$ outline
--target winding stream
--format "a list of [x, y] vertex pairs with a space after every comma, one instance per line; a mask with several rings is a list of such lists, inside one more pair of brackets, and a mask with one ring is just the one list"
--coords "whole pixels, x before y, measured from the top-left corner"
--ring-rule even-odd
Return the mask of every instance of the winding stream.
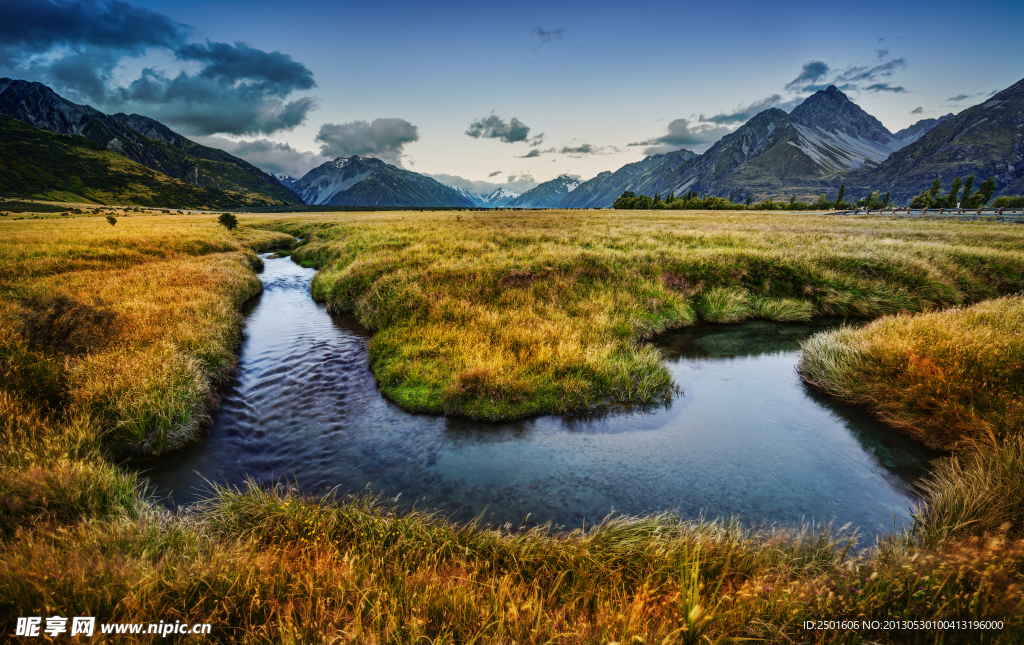
[[614, 511], [629, 514], [675, 510], [688, 517], [738, 516], [748, 524], [789, 523], [813, 519], [849, 523], [870, 534], [907, 522], [915, 494], [912, 482], [924, 474], [937, 454], [858, 411], [808, 389], [795, 373], [799, 340], [841, 321], [794, 324], [755, 322], [737, 325], [693, 327], [659, 338], [676, 381], [685, 391], [666, 406], [596, 418], [540, 417], [498, 424], [407, 413], [382, 397], [367, 364], [368, 334], [351, 318], [330, 315], [308, 295], [314, 272], [285, 258], [265, 260], [264, 293], [250, 305], [237, 382], [224, 390], [207, 439], [151, 465], [145, 474], [161, 496], [174, 506], [205, 497], [209, 481], [241, 486], [247, 476], [268, 483], [285, 478], [306, 492], [354, 493], [368, 488], [419, 508], [436, 509], [461, 522], [479, 516], [492, 523], [552, 523], [574, 529]]

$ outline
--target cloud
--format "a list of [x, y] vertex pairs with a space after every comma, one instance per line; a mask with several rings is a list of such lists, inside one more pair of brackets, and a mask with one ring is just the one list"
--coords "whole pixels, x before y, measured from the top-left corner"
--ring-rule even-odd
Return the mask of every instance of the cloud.
[[87, 0], [64, 2], [53, 0], [34, 0], [30, 2], [0, 2], [0, 64], [13, 66], [26, 55], [44, 53], [58, 46], [90, 46], [121, 51], [127, 54], [140, 54], [150, 47], [173, 48], [183, 41], [186, 27], [161, 14], [117, 1]]
[[799, 99], [784, 99], [780, 94], [774, 94], [768, 97], [740, 106], [731, 112], [725, 112], [710, 116], [701, 114], [698, 121], [721, 124], [743, 123], [762, 111], [772, 108], [779, 108], [789, 112], [799, 103]]
[[541, 156], [541, 151], [535, 148], [530, 150], [527, 154], [518, 158], [535, 158]]
[[488, 177], [493, 177], [499, 175], [503, 171], [499, 170], [498, 171], [494, 171], [488, 174]]
[[829, 72], [829, 68], [827, 64], [821, 61], [812, 61], [804, 65], [799, 75], [792, 81], [786, 84], [785, 89], [792, 92], [806, 91], [805, 87], [813, 84]]
[[645, 155], [663, 154], [685, 148], [691, 148], [696, 150], [705, 149], [725, 135], [734, 130], [726, 126], [708, 123], [692, 124], [688, 119], [675, 119], [668, 124], [667, 133], [655, 139], [627, 144], [631, 146], [648, 146], [644, 151]]
[[271, 141], [266, 139], [246, 140], [233, 140], [218, 136], [192, 137], [198, 143], [223, 150], [241, 158], [266, 171], [273, 173], [284, 173], [299, 179], [310, 170], [332, 159], [318, 153], [300, 151], [285, 143]]
[[[908, 91], [902, 86], [892, 85], [882, 80], [890, 78], [899, 70], [904, 69], [907, 65], [905, 59], [900, 57], [876, 65], [850, 66], [842, 70], [834, 70], [822, 61], [812, 61], [804, 65], [799, 75], [784, 87], [786, 91], [796, 94], [810, 93], [822, 90], [833, 84], [843, 92], [861, 91], [902, 93]], [[880, 59], [889, 54], [887, 50], [875, 50]], [[864, 88], [860, 85], [864, 83], [868, 83]]]
[[584, 143], [584, 144], [574, 147], [564, 146], [560, 151], [561, 154], [573, 154], [584, 155], [596, 153], [600, 151], [593, 145]]
[[887, 83], [875, 83], [864, 88], [864, 91], [877, 92], [905, 93], [907, 90], [902, 86], [893, 86]]
[[395, 165], [400, 165], [405, 145], [419, 140], [418, 127], [405, 120], [398, 118], [376, 118], [372, 122], [362, 121], [355, 121], [342, 124], [327, 123], [322, 125], [316, 138], [321, 146], [321, 154], [332, 158], [356, 155], [374, 157]]
[[[96, 105], [110, 111], [127, 111], [147, 114], [189, 134], [206, 135], [217, 133], [244, 134], [269, 133], [298, 126], [317, 105], [314, 98], [287, 99], [294, 92], [315, 88], [312, 71], [286, 54], [261, 50], [245, 43], [189, 42], [190, 28], [156, 12], [115, 0], [36, 0], [32, 2], [0, 2], [0, 64], [23, 77], [47, 83], [69, 98]], [[149, 49], [167, 50], [180, 67], [190, 70], [171, 73], [150, 67], [143, 70], [138, 78], [120, 86], [113, 83], [114, 71], [125, 57], [144, 56]]]
[[473, 180], [469, 180], [456, 175], [444, 174], [437, 174], [427, 175], [441, 183], [450, 186], [463, 189], [475, 194], [486, 195], [501, 187], [521, 193], [534, 188], [538, 183], [530, 174], [524, 173], [520, 175], [509, 175], [507, 183]]
[[529, 135], [530, 128], [514, 117], [507, 123], [496, 115], [492, 114], [486, 117], [475, 120], [471, 123], [465, 134], [474, 138], [495, 138], [506, 143], [512, 143], [526, 141]]
[[976, 95], [959, 94], [946, 100], [949, 102], [960, 102], [972, 97]]
[[910, 111], [910, 114], [919, 115], [923, 114], [924, 110], [923, 111], [923, 107], [918, 107]]
[[567, 33], [565, 28], [557, 28], [549, 30], [545, 30], [538, 25], [531, 30], [532, 38], [535, 44], [533, 50], [537, 51], [545, 45], [554, 43], [566, 41]]

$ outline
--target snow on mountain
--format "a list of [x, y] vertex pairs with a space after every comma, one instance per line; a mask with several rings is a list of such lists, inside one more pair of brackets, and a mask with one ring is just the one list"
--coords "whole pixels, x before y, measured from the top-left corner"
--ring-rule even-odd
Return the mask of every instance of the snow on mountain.
[[549, 208], [553, 207], [571, 192], [581, 185], [581, 179], [567, 175], [561, 175], [553, 179], [543, 183], [515, 198], [508, 202], [507, 206], [518, 208]]
[[308, 205], [337, 205], [393, 207], [474, 207], [477, 203], [462, 192], [438, 182], [430, 177], [388, 164], [378, 159], [354, 156], [346, 158], [339, 157], [312, 170], [294, 184], [293, 189]]
[[272, 173], [274, 177], [284, 185], [290, 188], [294, 188], [294, 184], [299, 180], [285, 173]]

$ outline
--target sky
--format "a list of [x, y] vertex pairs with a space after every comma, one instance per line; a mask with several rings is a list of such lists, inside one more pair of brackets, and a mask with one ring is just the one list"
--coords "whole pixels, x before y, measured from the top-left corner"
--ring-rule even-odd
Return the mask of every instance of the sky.
[[354, 2], [315, 0], [0, 0], [0, 75], [46, 83], [68, 99], [110, 112], [150, 115], [196, 141], [227, 150], [267, 170], [298, 176], [336, 156], [372, 156], [480, 193], [504, 185], [520, 191], [564, 173], [586, 179], [652, 154], [686, 148], [700, 153], [762, 109], [776, 106], [788, 111], [813, 92], [833, 83], [893, 132], [919, 120], [957, 112], [1024, 78], [1024, 60], [1015, 49], [1024, 24], [1024, 2], [1013, 0], [830, 3], [762, 0], [586, 2]]

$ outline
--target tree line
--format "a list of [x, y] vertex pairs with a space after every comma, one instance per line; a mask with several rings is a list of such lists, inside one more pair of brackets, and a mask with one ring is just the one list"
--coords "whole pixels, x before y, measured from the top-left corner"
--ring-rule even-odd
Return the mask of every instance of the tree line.
[[[864, 198], [850, 202], [845, 201], [846, 191], [844, 182], [838, 189], [835, 199], [830, 199], [823, 192], [815, 202], [797, 202], [795, 195], [788, 200], [777, 200], [770, 196], [760, 203], [753, 203], [752, 197], [748, 196], [745, 201], [734, 201], [735, 193], [726, 198], [712, 195], [701, 196], [695, 191], [690, 191], [680, 196], [670, 193], [666, 196], [657, 193], [652, 197], [626, 190], [611, 206], [616, 209], [648, 210], [653, 209], [684, 210], [785, 210], [790, 211], [813, 210], [845, 210], [853, 208], [864, 208], [874, 210], [896, 207], [890, 192], [884, 193], [870, 191]], [[960, 176], [954, 180], [949, 192], [941, 196], [941, 179], [936, 179], [930, 188], [924, 190], [910, 201], [909, 207], [914, 209], [935, 208], [981, 208], [991, 200], [996, 188], [994, 176], [982, 182], [972, 194], [976, 176], [970, 175], [965, 182]], [[993, 201], [993, 207], [1024, 208], [1024, 196], [1002, 196]]]

